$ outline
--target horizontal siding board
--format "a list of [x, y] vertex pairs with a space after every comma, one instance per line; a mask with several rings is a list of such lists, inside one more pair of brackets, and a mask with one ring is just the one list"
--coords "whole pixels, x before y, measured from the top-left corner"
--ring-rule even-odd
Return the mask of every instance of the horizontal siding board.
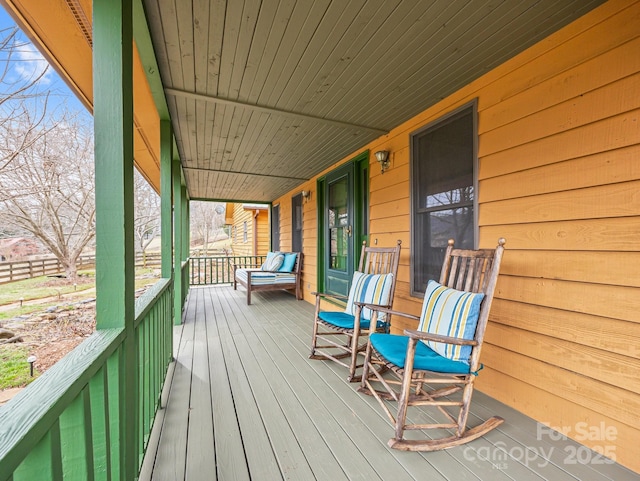
[[506, 246], [513, 249], [569, 250], [584, 251], [621, 251], [636, 252], [640, 241], [640, 217], [623, 217], [625, 218], [547, 222], [506, 225], [480, 226], [480, 238], [481, 244], [486, 244], [486, 240], [492, 241], [499, 237], [505, 237], [508, 242]]
[[482, 151], [483, 155], [507, 150], [513, 147], [583, 126], [628, 111], [640, 108], [640, 72], [613, 82], [596, 90], [580, 94], [561, 103], [509, 123], [493, 130], [482, 133]]
[[489, 203], [483, 203], [480, 210], [479, 223], [484, 226], [491, 225], [529, 223], [571, 220], [626, 217], [640, 216], [640, 180], [628, 182], [552, 193], [493, 202]]
[[495, 299], [492, 305], [491, 315], [492, 325], [496, 323], [517, 329], [560, 339], [640, 360], [640, 323], [626, 321], [587, 314], [578, 314], [570, 311], [523, 303], [502, 299]]
[[640, 70], [640, 57], [637, 53], [640, 48], [640, 39], [635, 38], [585, 62], [577, 64], [571, 68], [562, 72], [545, 82], [534, 85], [517, 95], [481, 109], [479, 113], [480, 136], [501, 127], [549, 108], [573, 98], [577, 98], [584, 94], [635, 74]]
[[[409, 201], [408, 197], [397, 200], [388, 202], [383, 204], [373, 205], [370, 208], [369, 216], [371, 221], [388, 218], [398, 218], [398, 216], [407, 215], [409, 208]], [[397, 226], [401, 228], [401, 225]]]
[[491, 178], [480, 181], [479, 188], [483, 203], [563, 191], [630, 181], [640, 178], [640, 163], [634, 161], [640, 157], [640, 145], [633, 145], [626, 148], [598, 153], [593, 155], [571, 159], [565, 161]]
[[561, 280], [633, 287], [640, 287], [640, 252], [613, 252], [532, 250], [512, 250], [506, 249], [501, 267], [501, 275], [510, 275], [534, 278], [556, 279]]
[[640, 379], [637, 375], [640, 370], [640, 360], [571, 342], [549, 336], [529, 332], [495, 323], [491, 323], [486, 332], [485, 342], [558, 367], [597, 380], [615, 387], [622, 386], [628, 390], [640, 395]]
[[640, 318], [638, 314], [638, 293], [637, 288], [593, 284], [547, 279], [541, 279], [501, 276], [498, 282], [499, 298], [580, 313], [589, 314], [640, 323]]
[[487, 343], [484, 347], [482, 353], [484, 363], [499, 371], [512, 377], [518, 377], [518, 373], [525, 372], [536, 374], [527, 377], [525, 381], [539, 389], [546, 391], [595, 412], [606, 413], [609, 417], [629, 426], [637, 426], [637, 412], [640, 412], [640, 396], [636, 393], [595, 380], [589, 377], [571, 372], [555, 365], [551, 365], [512, 351]]
[[[508, 150], [485, 156], [482, 151], [482, 143], [480, 139], [480, 156], [479, 179], [483, 179], [575, 158], [590, 155], [601, 152], [622, 148], [640, 143], [640, 110], [634, 110], [577, 128], [521, 145]], [[518, 158], [518, 163], [512, 160]]]

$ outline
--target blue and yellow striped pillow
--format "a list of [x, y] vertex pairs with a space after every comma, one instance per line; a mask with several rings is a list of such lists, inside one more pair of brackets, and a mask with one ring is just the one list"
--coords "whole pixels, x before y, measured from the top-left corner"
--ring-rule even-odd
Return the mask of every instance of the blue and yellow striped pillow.
[[[353, 302], [360, 302], [387, 306], [391, 303], [390, 299], [391, 289], [393, 282], [393, 274], [367, 274], [357, 271], [354, 274], [345, 311], [346, 314], [355, 315], [357, 309]], [[370, 320], [373, 314], [370, 308], [364, 308], [360, 316], [364, 319]], [[379, 314], [378, 320], [383, 322], [387, 316]]]
[[[434, 281], [430, 280], [426, 288], [420, 323], [418, 329], [425, 332], [470, 340], [474, 337], [482, 301], [484, 297], [484, 293], [473, 293], [455, 290], [441, 285]], [[471, 346], [461, 346], [428, 341], [424, 341], [428, 346], [439, 354], [447, 358], [458, 361], [468, 362], [471, 351]]]

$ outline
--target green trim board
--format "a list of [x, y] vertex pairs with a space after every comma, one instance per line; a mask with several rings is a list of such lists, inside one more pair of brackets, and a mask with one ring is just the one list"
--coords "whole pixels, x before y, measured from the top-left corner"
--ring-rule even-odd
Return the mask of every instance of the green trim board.
[[170, 120], [160, 120], [161, 138], [161, 144], [160, 148], [161, 166], [160, 194], [161, 210], [161, 270], [163, 278], [172, 278], [172, 273], [173, 227], [172, 204], [172, 181], [173, 135]]
[[161, 120], [170, 120], [170, 116], [167, 105], [162, 82], [160, 75], [159, 70], [143, 5], [141, 0], [133, 0], [133, 33], [136, 45], [159, 116]]

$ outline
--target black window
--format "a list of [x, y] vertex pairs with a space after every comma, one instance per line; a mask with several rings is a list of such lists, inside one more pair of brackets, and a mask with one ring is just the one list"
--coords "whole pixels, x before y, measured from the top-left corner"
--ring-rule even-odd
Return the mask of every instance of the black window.
[[477, 152], [476, 103], [474, 102], [411, 134], [410, 144], [411, 152], [412, 262], [411, 288], [413, 294], [424, 293], [428, 279], [438, 280], [448, 239], [454, 238], [456, 247], [474, 249], [476, 242], [476, 164]]
[[303, 228], [303, 217], [302, 210], [303, 197], [301, 193], [292, 197], [292, 252], [302, 252]]
[[275, 252], [280, 250], [280, 222], [279, 205], [273, 205], [272, 208], [271, 227], [271, 231], [272, 245], [271, 250]]

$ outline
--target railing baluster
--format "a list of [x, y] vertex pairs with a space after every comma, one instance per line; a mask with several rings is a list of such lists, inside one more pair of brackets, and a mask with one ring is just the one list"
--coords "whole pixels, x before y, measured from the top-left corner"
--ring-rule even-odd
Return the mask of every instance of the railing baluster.
[[[244, 266], [251, 265], [261, 265], [264, 261], [264, 256], [250, 256], [245, 255], [241, 256], [227, 256], [205, 257], [191, 257], [188, 265], [192, 269], [190, 285], [211, 285], [229, 283], [233, 283], [233, 265], [236, 264]], [[195, 272], [197, 267], [197, 275]]]

